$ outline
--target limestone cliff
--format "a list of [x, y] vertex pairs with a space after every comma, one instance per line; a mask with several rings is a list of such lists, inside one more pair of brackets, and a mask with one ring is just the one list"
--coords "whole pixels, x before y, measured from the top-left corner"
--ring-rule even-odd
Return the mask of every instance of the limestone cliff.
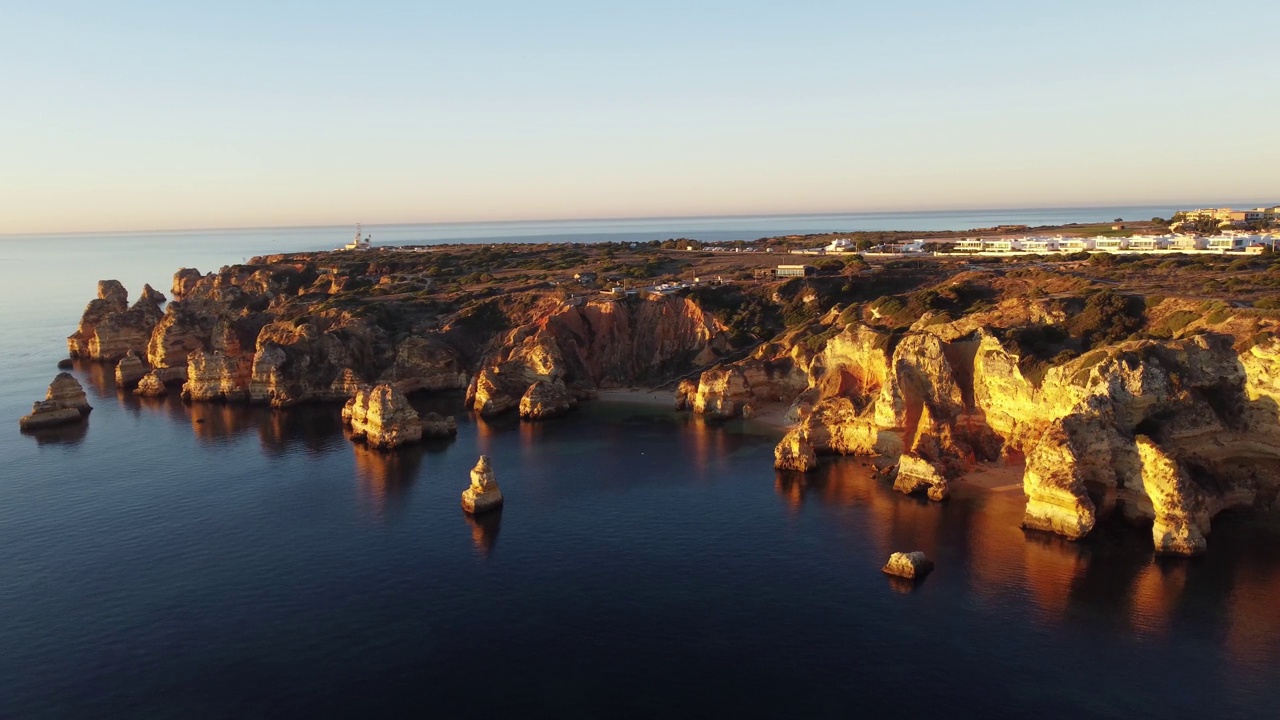
[[521, 418], [532, 420], [542, 420], [560, 416], [570, 411], [577, 403], [563, 383], [558, 380], [554, 382], [538, 381], [531, 385], [520, 400], [519, 411]]
[[501, 335], [483, 361], [467, 393], [469, 405], [483, 415], [494, 415], [519, 407], [520, 399], [535, 382], [562, 383], [576, 399], [590, 398], [597, 388], [621, 387], [662, 381], [692, 367], [709, 364], [732, 349], [725, 328], [715, 317], [688, 298], [671, 296], [639, 300], [595, 300], [579, 304], [565, 304], [535, 321]]
[[[949, 324], [911, 330], [895, 339], [878, 330], [852, 323], [837, 332], [829, 330], [792, 340], [791, 348], [769, 350], [794, 359], [794, 373], [808, 377], [807, 387], [795, 394], [789, 417], [796, 423], [775, 449], [776, 468], [812, 470], [807, 452], [883, 456], [897, 463], [895, 487], [904, 492], [927, 490], [935, 500], [947, 496], [950, 482], [980, 462], [1026, 454], [1024, 489], [1028, 499], [1023, 526], [1076, 538], [1085, 536], [1120, 497], [1127, 518], [1156, 524], [1156, 548], [1170, 553], [1202, 550], [1208, 519], [1224, 508], [1244, 505], [1273, 506], [1280, 491], [1280, 421], [1280, 343], [1255, 333], [1246, 351], [1237, 350], [1240, 338], [1204, 333], [1168, 340], [1130, 340], [1104, 346], [1048, 368], [1040, 378], [1026, 377], [1023, 358], [984, 328], [959, 336]], [[712, 368], [679, 389], [677, 404], [711, 416], [727, 416], [756, 397], [742, 362]], [[1143, 433], [1152, 437], [1148, 447], [1134, 439]]]
[[164, 297], [147, 286], [142, 295], [131, 308], [128, 304], [128, 293], [117, 280], [99, 281], [97, 298], [89, 303], [85, 310], [75, 333], [68, 337], [68, 349], [71, 356], [109, 362], [117, 362], [131, 351], [138, 355], [144, 355], [150, 334], [162, 315], [160, 307]]
[[362, 440], [371, 447], [383, 449], [392, 449], [401, 445], [416, 442], [422, 439], [424, 430], [422, 420], [404, 395], [391, 385], [380, 385], [359, 392], [347, 402], [342, 411], [342, 420], [350, 427], [353, 438]]
[[76, 379], [68, 373], [63, 372], [58, 374], [48, 388], [45, 400], [34, 402], [32, 413], [19, 419], [20, 430], [28, 431], [79, 422], [92, 410], [82, 387]]

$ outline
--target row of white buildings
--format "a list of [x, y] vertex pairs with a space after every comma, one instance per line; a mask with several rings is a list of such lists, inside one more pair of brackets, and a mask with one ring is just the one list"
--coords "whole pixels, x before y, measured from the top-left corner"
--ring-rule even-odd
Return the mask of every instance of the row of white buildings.
[[1206, 252], [1215, 253], [1234, 252], [1259, 253], [1268, 247], [1275, 248], [1280, 236], [1269, 234], [1226, 233], [1214, 236], [1173, 234], [1156, 236], [1148, 235], [1137, 235], [1130, 237], [1076, 237], [964, 238], [954, 242], [953, 253], [991, 253], [995, 254], [1015, 252], [1042, 253], [1106, 252], [1117, 253], [1170, 252]]

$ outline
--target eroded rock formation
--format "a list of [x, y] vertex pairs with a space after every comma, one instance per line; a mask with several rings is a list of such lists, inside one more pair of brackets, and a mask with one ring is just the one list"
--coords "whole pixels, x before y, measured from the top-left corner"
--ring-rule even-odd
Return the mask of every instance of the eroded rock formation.
[[907, 579], [919, 579], [933, 569], [934, 564], [921, 550], [911, 552], [896, 552], [891, 555], [887, 563], [882, 569], [884, 573]]
[[462, 494], [462, 506], [466, 512], [476, 514], [498, 509], [502, 506], [504, 499], [494, 476], [488, 456], [482, 455], [471, 471], [470, 476], [471, 481], [470, 485]]
[[391, 385], [380, 385], [360, 392], [347, 402], [342, 411], [342, 421], [350, 427], [353, 438], [362, 440], [371, 448], [392, 449], [405, 444], [417, 442], [422, 439], [424, 432], [423, 422], [404, 394]]
[[142, 377], [134, 390], [135, 394], [146, 397], [161, 397], [167, 395], [168, 388], [155, 371], [151, 371]]
[[[817, 334], [823, 344], [813, 344], [814, 331], [768, 348], [767, 355], [789, 359], [787, 372], [774, 374], [761, 395], [802, 387], [782, 397], [792, 403], [787, 417], [796, 423], [775, 449], [775, 466], [781, 469], [813, 469], [806, 447], [817, 453], [877, 455], [897, 462], [895, 489], [905, 492], [927, 491], [932, 499], [946, 498], [951, 482], [981, 462], [1026, 455], [1024, 490], [1028, 498], [1023, 526], [1079, 539], [1120, 501], [1127, 519], [1155, 524], [1155, 546], [1162, 552], [1190, 553], [1203, 549], [1209, 518], [1227, 507], [1273, 507], [1280, 489], [1280, 346], [1271, 335], [1254, 332], [1245, 351], [1237, 350], [1242, 338], [1204, 333], [1173, 340], [1130, 340], [1104, 346], [1048, 368], [1041, 377], [1026, 377], [1023, 359], [982, 326], [960, 335], [950, 323], [915, 329], [896, 339], [882, 331], [855, 324]], [[687, 383], [677, 390], [677, 405], [721, 417], [759, 398], [742, 362], [708, 369], [697, 384]]]
[[522, 397], [519, 404], [519, 412], [522, 419], [541, 420], [560, 416], [568, 412], [576, 405], [576, 401], [562, 382], [558, 380], [553, 382], [539, 381], [531, 385]]
[[92, 410], [82, 387], [76, 379], [68, 373], [63, 372], [58, 374], [49, 386], [45, 400], [34, 402], [31, 414], [20, 418], [20, 430], [34, 430], [79, 422]]
[[731, 348], [725, 327], [712, 315], [690, 299], [672, 296], [630, 301], [596, 300], [576, 305], [563, 304], [536, 321], [506, 332], [482, 361], [467, 394], [467, 404], [483, 416], [493, 416], [519, 407], [521, 399], [535, 383], [562, 384], [573, 398], [579, 400], [592, 397], [596, 389], [629, 386], [662, 380], [690, 367], [709, 364]]
[[136, 355], [130, 352], [116, 364], [115, 376], [117, 385], [122, 388], [133, 388], [149, 371], [144, 362]]

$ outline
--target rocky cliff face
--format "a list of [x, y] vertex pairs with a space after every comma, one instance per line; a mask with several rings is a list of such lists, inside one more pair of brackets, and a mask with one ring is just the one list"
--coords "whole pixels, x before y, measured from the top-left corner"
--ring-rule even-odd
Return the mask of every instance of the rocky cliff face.
[[531, 420], [542, 420], [560, 416], [570, 411], [577, 403], [563, 383], [559, 381], [554, 382], [538, 381], [531, 385], [520, 400], [519, 411], [521, 418]]
[[518, 407], [521, 399], [534, 383], [562, 384], [577, 400], [590, 397], [596, 388], [620, 387], [664, 380], [692, 367], [708, 364], [731, 349], [725, 327], [693, 301], [678, 296], [633, 301], [600, 300], [577, 305], [565, 305], [533, 323], [516, 328], [502, 336], [484, 359], [468, 391], [468, 404], [483, 415], [492, 416]]
[[420, 441], [423, 436], [423, 422], [405, 396], [391, 385], [380, 385], [373, 388], [360, 391], [345, 404], [342, 413], [342, 419], [351, 429], [353, 438], [362, 440], [371, 447], [383, 449], [392, 449], [401, 445]]
[[[883, 332], [854, 324], [827, 335], [823, 344], [806, 355], [794, 345], [783, 352], [794, 360], [794, 373], [807, 377], [807, 387], [795, 394], [789, 417], [797, 421], [775, 450], [778, 469], [810, 470], [807, 448], [822, 453], [877, 455], [897, 462], [895, 487], [904, 492], [927, 491], [935, 500], [947, 496], [949, 482], [981, 462], [1025, 453], [1026, 527], [1079, 539], [1120, 499], [1126, 518], [1155, 524], [1155, 545], [1161, 552], [1188, 553], [1202, 551], [1211, 516], [1228, 507], [1274, 505], [1280, 488], [1280, 421], [1280, 344], [1270, 337], [1238, 352], [1242, 338], [1204, 333], [1176, 340], [1132, 340], [1105, 346], [1048, 369], [1036, 382], [1022, 374], [1023, 359], [983, 328], [960, 336], [949, 323], [914, 330], [893, 339]], [[678, 402], [698, 412], [723, 417], [755, 397], [742, 362], [707, 370], [697, 384], [683, 386]]]
[[140, 298], [131, 308], [128, 304], [128, 293], [117, 280], [105, 280], [98, 283], [98, 297], [87, 306], [75, 333], [68, 337], [68, 350], [73, 358], [83, 358], [115, 363], [131, 352], [143, 356], [152, 330], [162, 315], [160, 306], [165, 297], [146, 285]]

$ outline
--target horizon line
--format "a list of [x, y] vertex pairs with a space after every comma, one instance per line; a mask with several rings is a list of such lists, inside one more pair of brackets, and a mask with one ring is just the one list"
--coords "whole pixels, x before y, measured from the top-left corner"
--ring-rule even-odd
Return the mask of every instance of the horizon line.
[[[328, 229], [359, 225], [372, 228], [387, 227], [463, 225], [507, 225], [531, 223], [650, 220], [697, 220], [723, 218], [727, 219], [788, 218], [821, 215], [895, 215], [955, 213], [959, 212], [986, 213], [1013, 211], [1114, 209], [1187, 204], [1183, 202], [1166, 202], [1138, 203], [1107, 205], [1040, 205], [997, 207], [963, 207], [914, 210], [840, 210], [780, 213], [707, 214], [681, 215], [611, 216], [532, 218], [501, 220], [447, 220], [373, 223], [355, 222], [343, 224], [262, 225], [139, 229], [18, 232], [0, 232], [0, 238], [66, 235], [100, 235], [162, 233], [192, 233], [218, 231], [233, 232], [254, 231]], [[1250, 206], [1256, 203], [1230, 203]], [[1220, 202], [1201, 204], [1206, 207]]]

